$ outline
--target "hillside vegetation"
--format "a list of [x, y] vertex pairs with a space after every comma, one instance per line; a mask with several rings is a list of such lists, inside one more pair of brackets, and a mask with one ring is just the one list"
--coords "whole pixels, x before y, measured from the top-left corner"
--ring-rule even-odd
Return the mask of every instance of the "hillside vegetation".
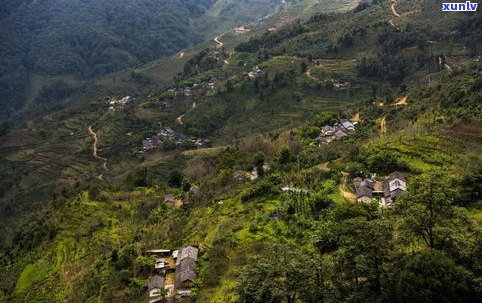
[[[0, 214], [2, 218], [0, 256], [0, 302], [146, 302], [148, 277], [153, 273], [153, 260], [143, 252], [153, 248], [175, 249], [189, 244], [199, 248], [200, 256], [192, 296], [177, 301], [221, 303], [415, 302], [481, 302], [482, 296], [482, 77], [480, 57], [480, 12], [443, 15], [437, 2], [402, 0], [366, 2], [347, 12], [315, 15], [251, 37], [232, 48], [218, 45], [187, 52], [187, 58], [177, 59], [182, 66], [170, 86], [154, 87], [123, 107], [108, 109], [111, 95], [37, 118], [3, 136], [1, 150]], [[407, 190], [398, 196], [391, 207], [383, 207], [376, 199], [366, 202], [354, 202], [355, 177], [384, 177], [397, 170], [407, 179]], [[179, 144], [170, 141], [150, 151], [142, 150], [141, 141], [168, 126], [190, 138], [205, 138], [211, 145], [196, 149], [188, 139]], [[345, 137], [323, 145], [317, 138], [324, 127], [344, 119], [357, 122], [355, 130]], [[139, 73], [159, 74], [156, 64], [139, 69]], [[166, 194], [174, 195], [176, 202], [165, 202]]]

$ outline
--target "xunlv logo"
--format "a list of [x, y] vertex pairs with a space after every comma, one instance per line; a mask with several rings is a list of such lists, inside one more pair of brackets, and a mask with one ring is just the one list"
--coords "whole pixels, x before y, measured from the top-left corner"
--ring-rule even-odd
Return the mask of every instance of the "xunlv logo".
[[476, 11], [478, 4], [476, 3], [471, 3], [470, 1], [466, 1], [466, 3], [443, 3], [443, 11]]

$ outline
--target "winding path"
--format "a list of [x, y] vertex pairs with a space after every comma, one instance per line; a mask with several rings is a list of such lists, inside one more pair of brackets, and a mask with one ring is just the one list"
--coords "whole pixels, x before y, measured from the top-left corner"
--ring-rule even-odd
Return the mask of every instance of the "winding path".
[[380, 132], [381, 136], [385, 135], [387, 131], [386, 122], [386, 117], [383, 117], [380, 122], [380, 130], [381, 128]]
[[215, 37], [214, 40], [218, 45], [220, 49], [221, 48], [225, 45], [219, 40], [224, 34], [224, 33], [220, 35]]
[[[93, 137], [94, 138], [93, 151], [92, 155], [96, 158], [102, 160], [103, 160], [103, 167], [107, 172], [108, 170], [107, 163], [108, 159], [103, 157], [98, 156], [97, 152], [98, 152], [97, 144], [98, 142], [98, 138], [99, 136], [93, 131], [92, 126], [91, 124], [88, 129], [88, 131]], [[100, 174], [99, 179], [102, 179], [102, 175], [101, 176]]]
[[392, 0], [391, 8], [392, 14], [396, 17], [400, 17], [400, 15], [396, 10], [395, 6], [397, 2], [396, 0]]
[[[400, 18], [400, 14], [396, 11], [396, 7], [395, 6], [397, 2], [397, 0], [392, 0], [391, 7], [390, 5], [391, 11], [393, 16], [397, 18]], [[398, 30], [399, 29], [394, 22], [394, 19], [390, 19], [389, 22], [390, 25]]]
[[318, 79], [317, 79], [311, 75], [311, 68], [308, 68], [305, 73], [306, 76], [311, 79], [315, 81], [318, 81]]
[[[182, 120], [185, 114], [184, 114], [180, 115], [180, 116], [176, 118], [176, 122], [180, 124], [181, 125], [183, 125], [183, 121]], [[192, 104], [192, 109], [195, 109], [197, 106], [197, 104], [195, 100]]]
[[183, 125], [183, 121], [182, 120], [184, 116], [184, 114], [180, 115], [180, 116], [176, 118], [176, 122], [181, 125]]

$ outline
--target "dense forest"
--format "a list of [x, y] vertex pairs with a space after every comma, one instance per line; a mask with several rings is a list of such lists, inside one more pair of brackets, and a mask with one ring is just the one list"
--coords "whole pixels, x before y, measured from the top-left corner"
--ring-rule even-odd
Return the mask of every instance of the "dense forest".
[[85, 79], [144, 63], [173, 53], [200, 41], [198, 36], [194, 35], [190, 26], [190, 19], [201, 16], [214, 2], [210, 0], [196, 1], [183, 0], [153, 1], [47, 1], [34, 1], [30, 0], [14, 1], [3, 1], [0, 13], [0, 51], [1, 63], [0, 78], [2, 114], [2, 119], [14, 110], [22, 108], [26, 98], [26, 85], [31, 74], [39, 74], [45, 76], [72, 75]]

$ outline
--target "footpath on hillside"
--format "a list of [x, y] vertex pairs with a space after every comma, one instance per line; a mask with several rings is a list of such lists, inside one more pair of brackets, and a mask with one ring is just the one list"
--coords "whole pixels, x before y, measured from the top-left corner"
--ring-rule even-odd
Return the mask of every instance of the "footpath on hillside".
[[[99, 136], [94, 131], [92, 127], [92, 125], [91, 124], [88, 128], [88, 132], [93, 136], [94, 140], [93, 146], [93, 150], [92, 154], [94, 158], [99, 159], [103, 161], [103, 167], [107, 172], [108, 170], [107, 164], [108, 160], [109, 159], [102, 157], [98, 156], [98, 150], [97, 143], [98, 145]], [[101, 176], [100, 174], [99, 179], [102, 179], [102, 175]]]

